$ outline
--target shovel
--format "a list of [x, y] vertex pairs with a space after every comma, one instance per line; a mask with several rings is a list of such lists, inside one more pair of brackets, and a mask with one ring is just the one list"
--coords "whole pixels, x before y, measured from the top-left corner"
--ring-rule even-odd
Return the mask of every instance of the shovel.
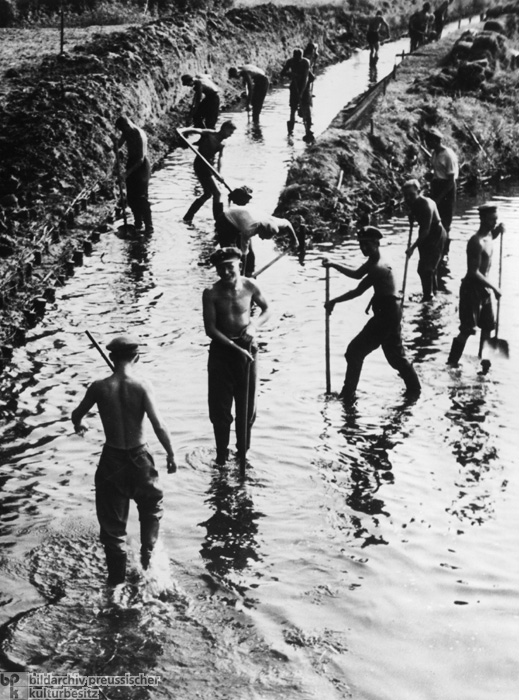
[[[506, 358], [509, 358], [509, 346], [508, 341], [498, 338], [499, 327], [500, 305], [500, 298], [497, 302], [496, 321], [495, 332], [493, 337], [486, 339], [485, 344], [488, 347], [494, 352]], [[502, 268], [503, 246], [503, 237], [504, 233], [501, 233], [499, 260], [499, 289], [501, 289], [502, 279]]]

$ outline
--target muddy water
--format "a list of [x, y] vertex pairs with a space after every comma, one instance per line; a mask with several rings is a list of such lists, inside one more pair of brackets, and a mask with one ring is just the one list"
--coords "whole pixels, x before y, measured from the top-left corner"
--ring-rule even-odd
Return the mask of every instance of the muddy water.
[[[496, 194], [508, 233], [505, 239], [500, 336], [511, 341], [511, 359], [495, 358], [489, 375], [478, 376], [477, 340], [470, 340], [461, 368], [446, 369], [445, 361], [456, 326], [457, 289], [465, 268], [465, 242], [477, 226], [475, 201], [461, 201], [442, 293], [432, 305], [421, 306], [414, 260], [409, 269], [404, 335], [423, 385], [423, 395], [414, 405], [404, 402], [401, 382], [377, 351], [365, 363], [356, 407], [348, 411], [324, 392], [324, 280], [321, 255], [356, 265], [362, 259], [353, 241], [341, 241], [309, 250], [304, 265], [287, 255], [259, 278], [272, 307], [272, 319], [261, 333], [259, 409], [246, 484], [239, 483], [234, 462], [221, 472], [210, 465], [215, 450], [206, 405], [207, 342], [201, 323], [201, 293], [215, 275], [205, 262], [214, 245], [209, 207], [188, 227], [180, 221], [195, 192], [189, 152], [175, 152], [151, 183], [155, 233], [148, 242], [128, 242], [109, 233], [59, 294], [55, 307], [31, 333], [2, 382], [5, 423], [2, 430], [1, 589], [4, 661], [42, 670], [105, 674], [157, 673], [164, 679], [150, 694], [113, 691], [108, 697], [229, 698], [354, 698], [360, 700], [513, 700], [517, 687], [517, 549], [519, 480], [515, 469], [518, 363], [514, 347], [518, 334], [517, 243], [512, 235], [518, 222], [519, 191]], [[93, 477], [103, 437], [95, 415], [84, 441], [73, 435], [68, 418], [88, 382], [105, 373], [102, 361], [84, 339], [88, 328], [101, 340], [130, 328], [147, 342], [139, 370], [152, 381], [171, 430], [181, 470], [167, 476], [159, 444], [149, 435], [162, 472], [166, 503], [161, 550], [153, 576], [144, 579], [136, 563], [138, 525], [133, 511], [130, 524], [131, 572], [120, 607], [111, 605], [103, 585], [104, 568], [94, 512]], [[223, 173], [232, 185], [248, 181], [259, 204], [273, 208], [286, 173], [283, 167], [301, 147], [302, 126], [291, 143], [284, 132], [287, 93], [276, 93], [268, 100], [260, 133], [251, 129], [244, 114], [232, 115], [239, 128], [226, 147]], [[344, 370], [343, 349], [365, 322], [366, 297], [337, 307], [331, 319], [332, 389], [340, 388]], [[385, 226], [385, 250], [401, 279], [407, 231], [405, 219], [395, 219]], [[259, 267], [277, 254], [269, 241], [256, 245]], [[332, 295], [349, 288], [352, 282], [332, 273]], [[324, 81], [316, 83], [316, 102], [325, 102]], [[345, 65], [349, 83], [354, 62]]]

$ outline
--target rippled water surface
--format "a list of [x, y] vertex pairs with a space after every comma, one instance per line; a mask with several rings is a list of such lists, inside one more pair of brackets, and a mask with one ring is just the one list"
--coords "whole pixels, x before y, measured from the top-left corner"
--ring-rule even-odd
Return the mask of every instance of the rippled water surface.
[[[175, 152], [152, 179], [151, 194], [156, 233], [146, 242], [129, 242], [108, 233], [58, 295], [55, 305], [32, 331], [2, 379], [4, 412], [1, 477], [1, 603], [4, 660], [51, 671], [116, 674], [143, 671], [162, 674], [163, 683], [148, 696], [175, 698], [352, 698], [363, 700], [510, 700], [517, 697], [519, 480], [517, 474], [518, 319], [519, 285], [516, 274], [519, 192], [512, 190], [496, 195], [506, 227], [500, 335], [511, 343], [511, 359], [495, 358], [489, 375], [478, 375], [477, 339], [470, 340], [460, 369], [447, 369], [445, 362], [455, 329], [459, 282], [465, 271], [465, 243], [477, 227], [476, 201], [461, 201], [452, 232], [453, 241], [442, 292], [433, 304], [422, 307], [414, 259], [409, 271], [403, 335], [423, 385], [423, 396], [414, 404], [404, 402], [401, 383], [378, 350], [365, 361], [356, 408], [346, 412], [337, 399], [324, 396], [324, 279], [321, 255], [356, 266], [362, 257], [352, 240], [312, 248], [303, 264], [286, 255], [258, 279], [272, 306], [272, 320], [261, 332], [259, 409], [246, 483], [239, 483], [235, 465], [220, 471], [210, 465], [215, 450], [206, 405], [207, 340], [202, 328], [201, 293], [216, 277], [205, 262], [214, 245], [209, 205], [190, 228], [180, 221], [196, 191], [190, 152]], [[133, 556], [125, 603], [116, 609], [108, 603], [94, 507], [93, 478], [102, 443], [101, 425], [94, 414], [84, 441], [73, 434], [69, 418], [87, 383], [106, 372], [103, 363], [83, 335], [87, 328], [101, 341], [130, 328], [147, 341], [139, 370], [155, 384], [157, 398], [171, 427], [180, 471], [167, 476], [160, 445], [149, 435], [162, 472], [166, 506], [161, 550], [155, 575], [144, 581]], [[247, 124], [245, 114], [232, 115], [239, 129], [225, 148], [224, 173], [231, 185], [246, 182], [254, 188], [256, 202], [272, 210], [292, 156], [303, 148], [301, 125], [292, 144], [286, 137], [287, 92], [271, 95], [258, 133]], [[368, 296], [337, 306], [331, 318], [332, 389], [342, 386], [345, 346], [364, 324]], [[368, 75], [364, 52], [324, 74], [315, 87], [318, 133], [341, 106], [332, 104], [338, 88]], [[402, 218], [384, 225], [386, 254], [401, 279], [408, 227]], [[271, 242], [257, 243], [258, 268], [277, 254]], [[351, 287], [351, 281], [332, 272], [332, 296]], [[138, 553], [138, 524], [133, 510], [129, 529], [131, 550]], [[318, 110], [329, 101], [327, 117]]]

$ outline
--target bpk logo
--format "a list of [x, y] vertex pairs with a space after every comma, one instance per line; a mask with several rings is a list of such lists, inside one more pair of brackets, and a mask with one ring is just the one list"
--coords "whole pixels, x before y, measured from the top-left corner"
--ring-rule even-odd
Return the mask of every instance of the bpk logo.
[[8, 673], [2, 672], [0, 675], [0, 700], [27, 700], [28, 696], [28, 684], [27, 673]]

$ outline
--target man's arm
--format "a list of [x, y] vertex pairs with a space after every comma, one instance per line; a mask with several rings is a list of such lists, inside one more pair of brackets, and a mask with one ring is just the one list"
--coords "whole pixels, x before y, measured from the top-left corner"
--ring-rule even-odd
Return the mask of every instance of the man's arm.
[[474, 236], [469, 241], [467, 245], [467, 276], [485, 287], [493, 290], [497, 298], [501, 297], [501, 291], [495, 286], [494, 286], [486, 276], [480, 272], [481, 261], [482, 257], [482, 246], [478, 238]]
[[260, 308], [260, 314], [250, 321], [244, 332], [245, 334], [254, 336], [256, 329], [267, 321], [270, 315], [269, 305], [257, 283], [248, 278], [247, 279], [246, 283], [252, 286], [252, 301]]
[[213, 289], [205, 289], [203, 293], [203, 316], [205, 332], [208, 337], [245, 355], [250, 361], [254, 358], [244, 349], [240, 347], [231, 339], [223, 333], [217, 327], [217, 317], [213, 294]]
[[299, 100], [301, 100], [308, 83], [310, 70], [310, 64], [307, 58], [301, 59], [301, 64], [299, 72], [298, 79]]
[[177, 468], [175, 461], [170, 435], [167, 427], [162, 418], [156, 405], [151, 385], [143, 385], [144, 391], [144, 409], [152, 425], [154, 431], [161, 444], [164, 448], [167, 454], [167, 465], [168, 473], [176, 472]]
[[418, 236], [415, 242], [410, 246], [406, 252], [406, 254], [410, 257], [419, 244], [424, 241], [429, 234], [432, 222], [433, 214], [433, 209], [427, 200], [424, 197], [422, 201], [417, 201], [417, 207], [418, 211], [413, 212], [413, 217], [417, 222], [419, 226]]
[[292, 225], [287, 219], [281, 219], [279, 226], [281, 231], [289, 233], [293, 244], [296, 249], [299, 245], [299, 241]]
[[88, 429], [87, 425], [82, 423], [82, 421], [85, 416], [97, 402], [96, 381], [88, 387], [84, 397], [76, 409], [72, 410], [71, 418], [75, 432], [82, 437]]
[[367, 273], [371, 265], [369, 260], [365, 262], [362, 266], [356, 269], [346, 267], [329, 261], [328, 259], [324, 258], [322, 262], [323, 266], [335, 269], [342, 274], [348, 277], [355, 279], [362, 279]]
[[336, 303], [338, 303], [351, 300], [361, 295], [373, 285], [373, 282], [368, 274], [359, 284], [355, 289], [351, 290], [340, 296], [330, 300], [325, 304], [325, 308], [329, 314], [331, 314]]

